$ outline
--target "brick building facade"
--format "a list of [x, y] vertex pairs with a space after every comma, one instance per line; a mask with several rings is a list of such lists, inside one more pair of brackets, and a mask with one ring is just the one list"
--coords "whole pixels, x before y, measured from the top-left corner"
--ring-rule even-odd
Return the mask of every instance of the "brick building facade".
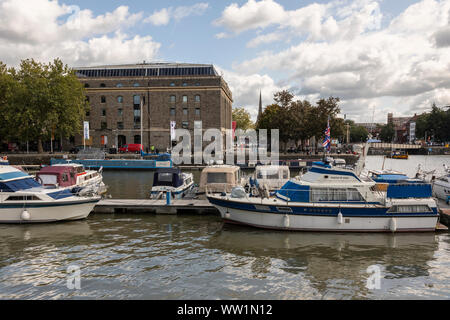
[[[202, 121], [203, 130], [210, 128], [219, 128], [224, 134], [226, 129], [231, 129], [232, 115], [232, 94], [226, 82], [216, 71], [212, 65], [158, 63], [156, 64], [147, 64], [76, 68], [78, 78], [84, 84], [91, 109], [86, 115], [86, 121], [89, 121], [90, 133], [90, 139], [85, 144], [97, 147], [105, 146], [109, 148], [114, 146], [118, 147], [130, 143], [141, 143], [141, 122], [142, 124], [142, 143], [145, 149], [152, 145], [161, 150], [165, 150], [170, 144], [170, 121], [176, 121], [176, 128], [185, 128], [191, 131], [191, 136], [193, 141], [194, 121]], [[83, 136], [81, 132], [75, 139], [75, 144], [83, 145]]]

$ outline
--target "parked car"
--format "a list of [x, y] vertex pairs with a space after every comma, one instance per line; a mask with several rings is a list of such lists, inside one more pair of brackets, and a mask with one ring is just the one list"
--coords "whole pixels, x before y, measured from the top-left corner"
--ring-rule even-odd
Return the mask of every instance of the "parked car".
[[119, 153], [133, 152], [134, 153], [140, 153], [141, 149], [143, 152], [143, 145], [141, 144], [126, 144], [119, 148]]

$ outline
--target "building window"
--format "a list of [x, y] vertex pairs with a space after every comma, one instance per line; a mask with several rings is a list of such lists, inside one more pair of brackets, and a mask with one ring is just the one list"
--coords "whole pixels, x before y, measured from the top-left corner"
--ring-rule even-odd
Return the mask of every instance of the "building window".
[[120, 108], [118, 110], [118, 116], [121, 116], [119, 117], [123, 116], [123, 110], [124, 109]]
[[89, 88], [90, 87], [88, 83], [85, 83], [84, 86], [85, 88]]
[[106, 103], [106, 97], [105, 96], [101, 96], [101, 103]]
[[106, 87], [106, 86], [103, 82], [102, 84], [101, 82], [100, 87]]
[[183, 86], [187, 86], [187, 83], [185, 82], [181, 85]]
[[171, 116], [175, 116], [176, 114], [176, 109], [175, 108], [171, 108], [170, 110], [170, 114]]
[[195, 102], [200, 102], [200, 95], [195, 95]]
[[121, 129], [120, 130], [124, 129], [124, 127], [123, 122], [117, 122], [117, 129]]
[[123, 87], [123, 84], [119, 83], [115, 86], [118, 87], [120, 87], [118, 88]]
[[175, 95], [171, 95], [170, 97], [170, 101], [171, 103], [175, 103], [176, 101], [176, 96]]
[[195, 108], [195, 114], [196, 116], [200, 116], [200, 108]]
[[123, 103], [123, 96], [118, 96], [117, 99], [118, 104], [119, 103]]
[[141, 136], [139, 135], [134, 135], [134, 143], [137, 144], [141, 144]]
[[196, 83], [195, 86], [200, 86], [200, 83]]
[[175, 86], [175, 83], [172, 82], [171, 84], [170, 82], [170, 86]]
[[101, 122], [101, 130], [107, 129], [107, 123], [105, 122]]
[[187, 103], [188, 99], [189, 98], [185, 95], [183, 95], [182, 100], [183, 103]]
[[87, 117], [90, 116], [90, 111], [86, 111], [86, 115]]
[[102, 109], [102, 116], [106, 116], [106, 109]]
[[138, 87], [141, 85], [138, 83], [134, 83], [133, 85], [134, 87]]
[[134, 95], [133, 98], [133, 104], [136, 105], [140, 105], [140, 96], [138, 95]]
[[186, 115], [187, 117], [188, 113], [188, 109], [187, 108], [183, 108], [183, 115]]
[[188, 129], [188, 121], [183, 121], [182, 124], [182, 128], [184, 129]]

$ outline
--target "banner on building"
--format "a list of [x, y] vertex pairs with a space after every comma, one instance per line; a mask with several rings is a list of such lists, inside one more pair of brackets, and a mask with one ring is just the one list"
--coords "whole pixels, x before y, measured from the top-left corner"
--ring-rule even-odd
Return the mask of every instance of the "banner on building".
[[176, 122], [174, 121], [170, 121], [170, 131], [171, 141], [177, 140], [175, 138], [175, 130]]
[[90, 136], [89, 138], [89, 123], [88, 121], [84, 121], [84, 138], [85, 140], [89, 140]]
[[236, 121], [232, 121], [232, 135], [234, 141], [235, 135], [236, 125]]
[[201, 130], [202, 128], [202, 122], [201, 120], [199, 121], [194, 121], [194, 129], [198, 129]]
[[414, 122], [410, 122], [410, 127], [409, 142], [411, 143], [416, 139], [415, 135], [416, 123]]

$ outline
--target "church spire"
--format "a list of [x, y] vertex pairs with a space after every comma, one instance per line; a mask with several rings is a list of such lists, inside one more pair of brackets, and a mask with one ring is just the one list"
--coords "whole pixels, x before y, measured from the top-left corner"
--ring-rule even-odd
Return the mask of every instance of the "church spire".
[[258, 113], [257, 120], [259, 120], [262, 114], [262, 104], [261, 89], [260, 91], [259, 104], [259, 108]]

